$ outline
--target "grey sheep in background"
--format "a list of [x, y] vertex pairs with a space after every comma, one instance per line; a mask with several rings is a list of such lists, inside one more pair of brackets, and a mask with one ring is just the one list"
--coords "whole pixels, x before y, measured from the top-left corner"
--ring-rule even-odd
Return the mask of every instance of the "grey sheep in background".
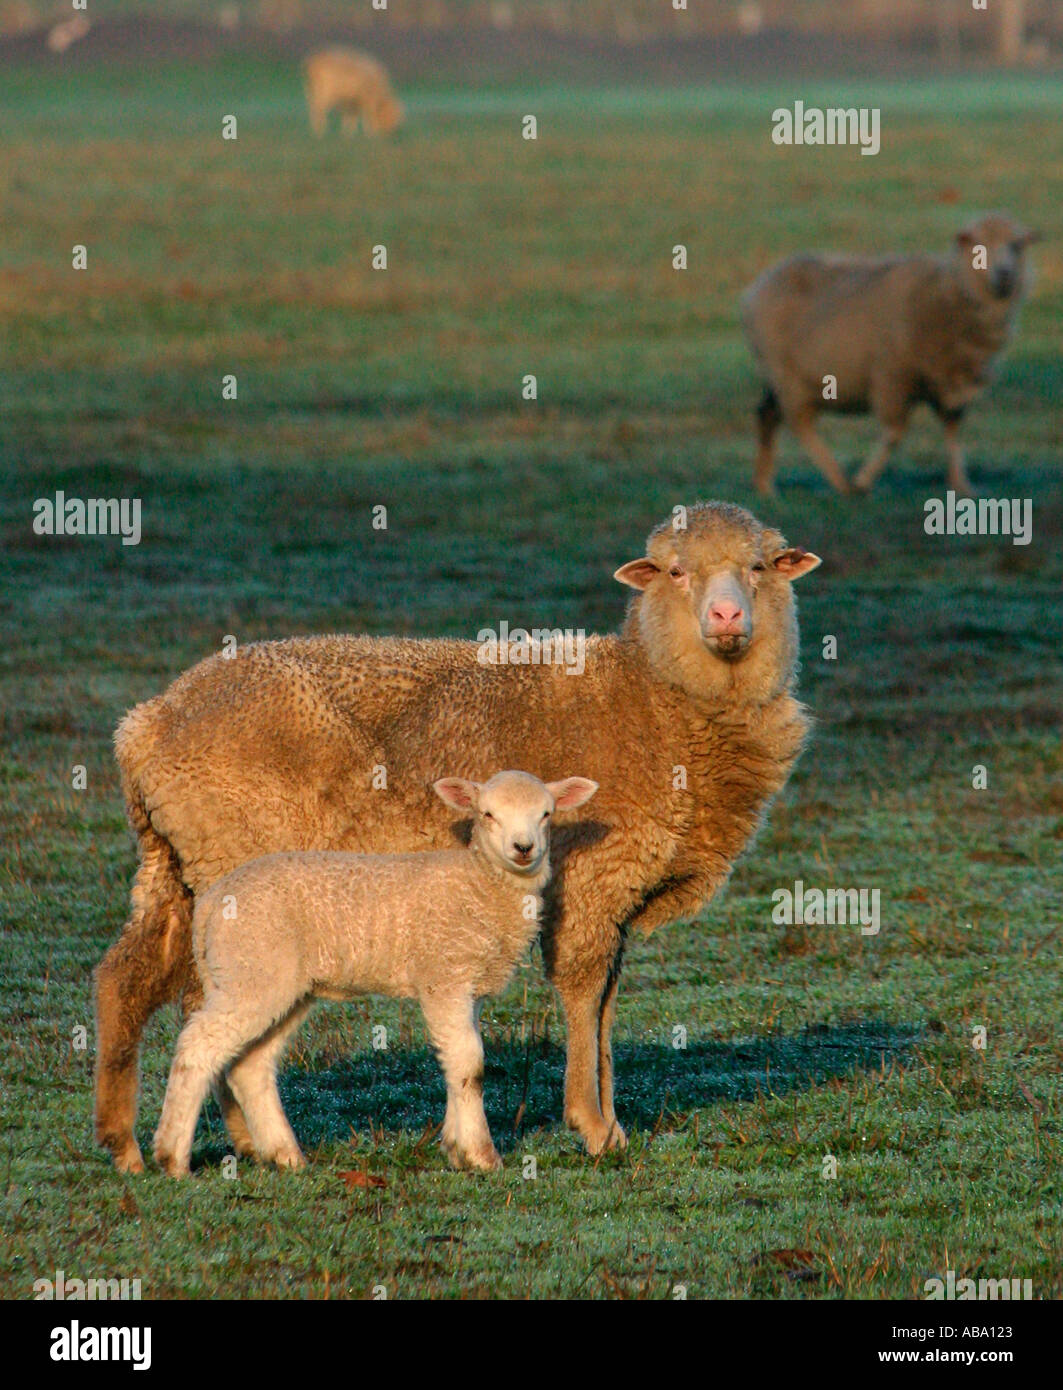
[[[1026, 286], [1025, 249], [1038, 236], [997, 212], [971, 223], [957, 234], [951, 255], [943, 257], [922, 254], [869, 258], [799, 253], [766, 270], [742, 296], [744, 329], [766, 385], [759, 408], [755, 483], [761, 494], [773, 492], [776, 435], [783, 422], [790, 427], [833, 487], [840, 493], [870, 491], [905, 431], [913, 405], [927, 402], [943, 421], [948, 455], [948, 486], [960, 494], [970, 491], [957, 431], [966, 409], [983, 388], [995, 358], [1007, 345]], [[822, 409], [854, 414], [872, 413], [882, 427], [882, 438], [851, 484], [814, 425]]]

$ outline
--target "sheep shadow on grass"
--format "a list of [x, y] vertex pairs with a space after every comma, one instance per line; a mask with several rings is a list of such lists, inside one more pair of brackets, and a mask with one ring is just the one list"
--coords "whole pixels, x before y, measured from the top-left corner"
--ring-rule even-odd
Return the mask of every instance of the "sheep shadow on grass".
[[[811, 1025], [800, 1032], [728, 1041], [695, 1042], [680, 1050], [667, 1043], [621, 1043], [614, 1048], [618, 1113], [628, 1131], [653, 1129], [663, 1113], [667, 1127], [691, 1111], [718, 1102], [749, 1102], [761, 1095], [782, 1095], [905, 1060], [925, 1031], [916, 1025], [864, 1021], [835, 1026]], [[417, 1136], [442, 1121], [445, 1099], [442, 1075], [428, 1048], [359, 1051], [343, 1062], [318, 1070], [289, 1066], [282, 1071], [280, 1086], [286, 1110], [305, 1151], [379, 1131]], [[494, 1140], [501, 1153], [513, 1150], [528, 1132], [560, 1129], [565, 1054], [561, 1045], [538, 1037], [525, 1044], [486, 1040], [485, 1105]], [[226, 1150], [215, 1121], [208, 1144], [199, 1146], [200, 1163], [216, 1161]]]

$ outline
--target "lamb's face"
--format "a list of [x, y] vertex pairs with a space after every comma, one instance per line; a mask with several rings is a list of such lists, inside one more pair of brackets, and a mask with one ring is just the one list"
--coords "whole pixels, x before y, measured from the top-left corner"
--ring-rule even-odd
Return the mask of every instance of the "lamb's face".
[[645, 556], [620, 568], [614, 577], [642, 592], [657, 631], [663, 628], [685, 642], [695, 642], [707, 653], [725, 663], [744, 662], [755, 648], [762, 621], [774, 631], [790, 603], [787, 584], [820, 564], [819, 558], [801, 549], [787, 547], [779, 533], [763, 527], [750, 514], [723, 503], [688, 509], [686, 526], [678, 530], [667, 524], [651, 533]]
[[1020, 298], [1025, 287], [1026, 271], [1025, 253], [1028, 246], [1039, 238], [1036, 232], [1029, 231], [1004, 214], [991, 214], [968, 225], [957, 234], [956, 242], [966, 278], [974, 292], [999, 302]]
[[538, 874], [547, 860], [551, 817], [555, 811], [574, 809], [589, 800], [597, 789], [597, 783], [576, 776], [547, 784], [524, 772], [509, 771], [499, 773], [483, 784], [456, 778], [444, 778], [434, 784], [434, 791], [452, 808], [473, 813], [473, 842], [508, 871], [528, 877]]

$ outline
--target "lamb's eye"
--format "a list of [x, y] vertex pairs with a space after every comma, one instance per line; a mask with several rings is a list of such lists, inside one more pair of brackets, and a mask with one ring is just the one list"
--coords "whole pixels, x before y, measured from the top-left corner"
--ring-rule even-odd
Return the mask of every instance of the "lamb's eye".
[[544, 811], [541, 817], [541, 821], [546, 821], [550, 815], [550, 811]]
[[751, 567], [754, 572], [764, 572], [766, 568], [765, 564], [761, 562], [756, 562]]
[[483, 819], [487, 821], [493, 821], [494, 819], [493, 814], [486, 810], [482, 813], [483, 815]]
[[679, 578], [683, 577], [684, 572], [679, 565], [673, 565], [669, 571], [672, 578]]

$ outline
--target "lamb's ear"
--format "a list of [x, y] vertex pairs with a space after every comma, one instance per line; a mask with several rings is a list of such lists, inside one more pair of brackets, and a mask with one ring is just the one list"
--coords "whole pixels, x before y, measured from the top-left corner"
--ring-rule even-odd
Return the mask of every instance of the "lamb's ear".
[[433, 790], [448, 806], [460, 811], [477, 810], [479, 784], [465, 779], [457, 778], [443, 778], [433, 783]]
[[621, 566], [614, 574], [614, 579], [621, 583], [641, 591], [645, 589], [660, 571], [657, 565], [648, 558], [644, 557]]
[[793, 581], [822, 564], [820, 557], [799, 547], [792, 547], [782, 551], [773, 558], [773, 566], [780, 575], [789, 581]]
[[582, 777], [575, 776], [546, 784], [555, 801], [555, 810], [563, 811], [575, 809], [590, 800], [600, 787], [598, 783]]

